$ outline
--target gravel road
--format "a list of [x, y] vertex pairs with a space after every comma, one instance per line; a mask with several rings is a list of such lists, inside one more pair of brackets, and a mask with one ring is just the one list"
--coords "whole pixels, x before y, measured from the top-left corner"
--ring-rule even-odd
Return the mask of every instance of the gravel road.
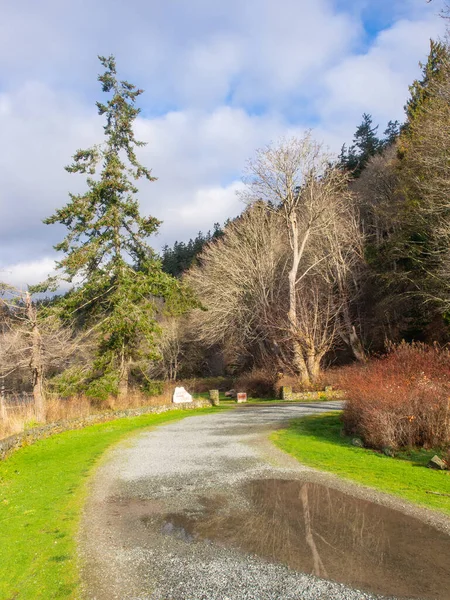
[[[274, 447], [268, 440], [268, 433], [296, 417], [339, 409], [339, 403], [299, 404], [279, 406], [250, 406], [193, 417], [143, 432], [126, 440], [107, 453], [91, 482], [90, 493], [84, 513], [79, 542], [84, 593], [91, 600], [326, 600], [369, 600], [398, 593], [388, 582], [397, 581], [399, 591], [411, 577], [402, 571], [402, 565], [388, 557], [396, 570], [383, 582], [383, 565], [374, 560], [375, 555], [385, 556], [380, 525], [368, 536], [366, 509], [381, 523], [386, 521], [375, 511], [382, 510], [419, 522], [423, 536], [434, 530], [443, 548], [448, 541], [449, 521], [432, 513], [307, 468]], [[343, 578], [333, 577], [343, 563], [342, 550], [335, 547], [348, 533], [350, 523], [353, 557]], [[362, 579], [356, 568], [367, 570], [366, 564], [373, 564], [374, 586]], [[315, 526], [314, 510], [327, 512], [325, 533]], [[304, 562], [296, 563], [300, 537]], [[446, 576], [439, 564], [435, 567], [439, 581]], [[414, 571], [414, 557], [408, 556], [404, 559]], [[353, 535], [357, 522], [365, 535]], [[443, 599], [438, 582], [436, 590], [433, 597]], [[292, 532], [294, 527], [302, 527], [294, 538]], [[372, 592], [358, 590], [358, 581], [364, 589]], [[326, 580], [327, 576], [345, 583]], [[300, 498], [304, 510], [298, 509]], [[403, 529], [411, 528], [407, 521]]]

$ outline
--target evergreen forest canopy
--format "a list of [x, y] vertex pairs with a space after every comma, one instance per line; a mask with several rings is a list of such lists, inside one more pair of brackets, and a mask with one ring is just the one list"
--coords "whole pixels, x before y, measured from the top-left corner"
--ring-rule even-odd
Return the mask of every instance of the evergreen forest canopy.
[[[44, 222], [64, 224], [67, 236], [55, 247], [60, 257], [56, 276], [25, 294], [3, 283], [0, 304], [0, 377], [9, 391], [32, 390], [44, 416], [46, 395], [50, 392], [65, 396], [82, 393], [97, 399], [128, 394], [130, 386], [152, 391], [155, 380], [242, 373], [255, 368], [291, 374], [307, 386], [320, 380], [322, 369], [331, 364], [360, 361], [400, 340], [448, 343], [450, 318], [450, 178], [450, 48], [446, 42], [433, 41], [419, 80], [412, 82], [403, 125], [391, 120], [381, 136], [370, 115], [364, 114], [350, 147], [343, 146], [339, 157], [333, 157], [309, 133], [257, 150], [244, 172], [243, 211], [239, 217], [189, 241], [165, 246], [160, 257], [148, 243], [160, 224], [157, 217], [140, 214], [138, 180], [155, 180], [152, 172], [138, 160], [141, 142], [135, 138], [133, 124], [140, 111], [136, 103], [143, 91], [117, 77], [115, 57], [99, 57], [103, 70], [99, 80], [105, 100], [97, 103], [99, 116], [104, 120], [104, 140], [93, 147], [77, 151], [66, 171], [85, 178], [85, 192], [70, 195], [68, 202]], [[63, 279], [71, 288], [66, 294], [41, 302], [33, 301], [32, 293], [57, 289]]]

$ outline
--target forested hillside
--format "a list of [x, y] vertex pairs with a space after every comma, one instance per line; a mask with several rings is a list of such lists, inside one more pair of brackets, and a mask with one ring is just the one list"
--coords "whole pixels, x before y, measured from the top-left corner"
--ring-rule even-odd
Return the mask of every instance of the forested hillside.
[[[255, 151], [243, 173], [242, 215], [192, 239], [164, 247], [160, 256], [147, 243], [159, 226], [158, 217], [140, 215], [137, 179], [154, 180], [149, 168], [138, 161], [137, 150], [143, 143], [135, 138], [133, 123], [140, 112], [136, 102], [143, 91], [117, 77], [114, 57], [100, 58], [104, 71], [98, 78], [107, 100], [96, 103], [104, 124], [105, 141], [89, 149], [77, 151], [67, 171], [85, 176], [85, 192], [71, 195], [67, 204], [45, 221], [63, 224], [67, 236], [56, 246], [60, 256], [57, 275], [26, 293], [3, 284], [1, 307], [0, 377], [8, 394], [32, 390], [44, 420], [45, 399], [54, 394], [67, 397], [82, 393], [93, 399], [127, 395], [130, 388], [155, 391], [155, 381], [214, 375], [240, 376], [257, 368], [270, 379], [284, 375], [293, 377], [304, 386], [319, 385], [325, 367], [361, 362], [401, 341], [447, 344], [450, 340], [450, 180], [448, 160], [450, 149], [450, 49], [446, 41], [433, 41], [419, 80], [412, 81], [403, 124], [391, 120], [382, 134], [370, 115], [365, 113], [350, 145], [344, 144], [339, 156], [333, 156], [309, 131], [301, 137], [285, 139]], [[70, 291], [60, 294], [62, 282]]]
[[390, 121], [382, 136], [369, 114], [364, 114], [348, 149], [345, 144], [336, 161], [310, 135], [301, 140], [292, 139], [258, 151], [246, 177], [248, 189], [243, 198], [246, 206], [240, 218], [226, 225], [222, 238], [207, 245], [191, 269], [184, 269], [185, 276], [207, 311], [196, 310], [176, 334], [187, 344], [201, 340], [207, 353], [212, 344], [223, 352], [228, 367], [237, 371], [269, 365], [300, 375], [306, 383], [318, 378], [319, 367], [356, 360], [364, 362], [369, 355], [385, 351], [386, 344], [404, 341], [449, 342], [449, 221], [447, 148], [450, 142], [448, 124], [450, 72], [449, 49], [445, 42], [431, 42], [429, 57], [422, 68], [422, 78], [411, 83], [404, 124]]

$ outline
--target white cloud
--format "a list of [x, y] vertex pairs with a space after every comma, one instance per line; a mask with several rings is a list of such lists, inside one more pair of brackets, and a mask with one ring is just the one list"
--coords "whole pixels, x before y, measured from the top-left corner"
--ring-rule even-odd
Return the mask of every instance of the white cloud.
[[44, 257], [37, 260], [19, 262], [0, 269], [0, 280], [25, 291], [29, 285], [34, 285], [43, 281], [50, 275], [54, 273], [55, 265], [55, 260], [50, 257]]
[[[212, 187], [202, 188], [195, 191], [192, 201], [183, 205], [178, 208], [172, 208], [168, 209], [165, 224], [173, 230], [189, 231], [189, 232], [201, 230], [212, 229], [212, 225], [216, 222], [223, 223], [227, 218], [231, 218], [238, 215], [243, 209], [242, 203], [237, 196], [237, 191], [243, 188], [242, 182], [234, 182], [230, 185], [225, 187]], [[183, 235], [181, 239], [185, 239], [190, 236]], [[203, 223], [203, 227], [198, 226]]]
[[42, 219], [51, 215], [55, 208], [63, 205], [68, 200], [68, 190], [76, 191], [81, 182], [66, 173], [64, 168], [77, 148], [92, 144], [101, 134], [101, 125], [92, 108], [87, 108], [74, 101], [71, 96], [59, 93], [42, 84], [31, 82], [25, 84], [13, 92], [0, 94], [0, 130], [2, 134], [2, 143], [0, 147], [0, 176], [2, 183], [0, 190], [0, 265], [11, 264], [24, 256], [28, 258], [48, 254], [54, 242], [59, 239], [57, 229], [42, 225]]
[[[85, 188], [84, 177], [67, 174], [63, 169], [76, 149], [88, 146], [102, 138], [101, 121], [94, 112], [66, 96], [57, 94], [42, 84], [27, 84], [13, 93], [0, 95], [0, 127], [4, 142], [0, 149], [0, 170], [2, 181], [0, 192], [0, 267], [18, 273], [19, 280], [27, 272], [30, 257], [47, 256], [53, 244], [63, 238], [64, 230], [56, 225], [44, 225], [42, 221], [68, 200], [68, 191], [77, 192]], [[187, 111], [173, 112], [156, 119], [139, 119], [137, 123], [137, 137], [150, 142], [140, 153], [141, 162], [152, 167], [158, 181], [141, 186], [141, 210], [164, 220], [160, 235], [152, 242], [158, 247], [167, 242], [188, 238], [201, 230], [209, 230], [216, 221], [222, 222], [240, 211], [240, 206], [235, 196], [236, 183], [245, 161], [255, 148], [279, 137], [288, 128], [281, 118], [275, 115], [251, 116], [241, 109], [222, 106], [213, 111]]]
[[221, 222], [237, 214], [242, 208], [235, 197], [239, 177], [247, 158], [253, 154], [254, 149], [275, 140], [290, 129], [282, 117], [275, 115], [251, 116], [241, 109], [221, 106], [212, 111], [193, 111], [173, 112], [158, 119], [150, 120], [139, 119], [137, 130], [138, 137], [149, 141], [148, 145], [141, 153], [141, 161], [152, 166], [154, 174], [159, 181], [142, 186], [141, 205], [144, 212], [148, 212], [164, 220], [158, 245], [178, 239], [187, 239], [201, 230], [209, 230], [215, 222]]
[[335, 151], [350, 138], [363, 112], [372, 113], [376, 123], [401, 117], [408, 86], [418, 73], [417, 61], [426, 57], [429, 37], [442, 32], [443, 22], [435, 16], [439, 8], [412, 0], [379, 0], [376, 8], [391, 25], [369, 43], [362, 21], [374, 4], [365, 0], [314, 0], [246, 0], [229, 0], [221, 3], [199, 0], [176, 3], [176, 9], [155, 0], [114, 0], [103, 0], [68, 3], [57, 0], [5, 0], [0, 7], [0, 129], [2, 136], [0, 155], [0, 268], [14, 271], [14, 279], [32, 282], [46, 277], [53, 244], [63, 238], [64, 230], [56, 226], [44, 226], [41, 221], [66, 202], [68, 192], [84, 189], [84, 178], [67, 174], [63, 168], [76, 150], [102, 140], [102, 120], [97, 116], [94, 102], [99, 96], [96, 54], [116, 53], [120, 74], [148, 90], [139, 98], [143, 111], [137, 123], [137, 137], [149, 142], [140, 155], [144, 163], [152, 168], [159, 181], [141, 186], [141, 210], [163, 220], [160, 236], [153, 242], [156, 246], [187, 238], [240, 211], [241, 207], [235, 195], [243, 165], [254, 149], [286, 135], [301, 133], [313, 119], [316, 124], [316, 136], [325, 140]]
[[19, 3], [8, 1], [2, 5], [0, 17], [0, 63], [5, 77], [12, 80], [40, 78], [52, 85], [72, 86], [84, 80], [92, 90], [97, 66], [93, 58], [98, 54], [116, 53], [123, 70], [148, 90], [155, 104], [165, 106], [209, 108], [222, 103], [232, 94], [237, 102], [253, 105], [268, 101], [284, 104], [287, 94], [308, 93], [307, 78], [343, 56], [361, 33], [360, 23], [345, 11], [337, 12], [331, 0], [282, 0], [279, 4], [269, 0], [231, 0], [220, 4], [206, 0], [194, 0], [177, 3], [171, 7], [154, 0], [116, 0], [112, 11], [110, 0], [97, 0], [94, 4], [85, 0], [70, 4], [53, 0], [23, 0]]
[[390, 120], [403, 120], [403, 107], [408, 95], [408, 87], [419, 74], [419, 61], [425, 61], [429, 50], [430, 37], [436, 38], [443, 33], [444, 23], [436, 17], [428, 17], [417, 21], [401, 20], [379, 34], [367, 52], [362, 54], [349, 56], [324, 76], [324, 92], [318, 101], [323, 126], [339, 124], [342, 132], [342, 126], [347, 127], [349, 122], [359, 123], [362, 112], [373, 114], [375, 122], [385, 124]]

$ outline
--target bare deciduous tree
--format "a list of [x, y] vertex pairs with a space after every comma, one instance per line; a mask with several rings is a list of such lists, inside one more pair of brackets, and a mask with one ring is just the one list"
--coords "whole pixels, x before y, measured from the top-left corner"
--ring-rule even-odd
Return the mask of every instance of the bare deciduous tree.
[[[331, 262], [336, 267], [347, 254], [340, 251], [346, 239], [349, 226], [355, 219], [351, 195], [348, 189], [348, 176], [333, 164], [332, 158], [308, 133], [302, 138], [293, 138], [257, 151], [255, 159], [249, 162], [245, 179], [247, 186], [242, 198], [248, 203], [263, 202], [281, 218], [290, 249], [289, 270], [287, 275], [289, 307], [287, 312], [288, 324], [286, 332], [290, 339], [293, 366], [305, 383], [317, 378], [318, 365], [323, 354], [323, 347], [332, 345], [336, 327], [325, 326], [322, 332], [329, 331], [329, 341], [325, 345], [322, 338], [318, 347], [311, 342], [316, 336], [308, 336], [308, 343], [302, 334], [307, 320], [315, 324], [319, 322], [318, 314], [329, 315], [333, 319], [338, 316], [341, 306], [329, 310], [329, 295], [318, 294], [317, 282], [308, 291], [301, 282], [315, 272], [319, 278], [321, 272], [329, 272]], [[320, 298], [328, 298], [320, 309], [314, 302]], [[328, 315], [323, 323], [329, 323]]]
[[191, 270], [187, 277], [207, 311], [196, 311], [192, 322], [197, 325], [199, 336], [206, 342], [234, 346], [242, 354], [246, 352], [268, 357], [284, 369], [293, 370], [307, 385], [318, 378], [322, 359], [335, 343], [338, 335], [346, 338], [350, 346], [364, 358], [364, 353], [353, 323], [350, 306], [357, 291], [354, 284], [356, 266], [361, 259], [361, 238], [354, 206], [345, 175], [331, 166], [329, 158], [308, 135], [302, 140], [294, 139], [258, 152], [255, 160], [249, 164], [248, 185], [244, 198], [248, 205], [242, 216], [226, 228], [222, 238], [205, 249], [198, 265]]
[[41, 316], [29, 292], [24, 292], [16, 288], [2, 284], [1, 289], [0, 305], [9, 309], [10, 317], [4, 325], [3, 330], [0, 334], [0, 376], [3, 380], [17, 370], [27, 370], [30, 376], [37, 420], [44, 423], [46, 411], [46, 396], [44, 386], [45, 375], [52, 369], [60, 369], [67, 365], [69, 359], [79, 347], [79, 341], [73, 339], [73, 332], [68, 328], [62, 326], [57, 317], [53, 315]]
[[258, 204], [248, 208], [237, 220], [227, 226], [224, 237], [206, 247], [201, 256], [200, 265], [192, 268], [186, 276], [187, 282], [197, 293], [205, 310], [195, 310], [190, 320], [190, 327], [195, 329], [195, 334], [206, 346], [221, 345], [230, 360], [240, 362], [251, 352], [257, 352], [261, 357], [269, 348], [276, 345], [282, 328], [274, 328], [277, 321], [274, 308], [280, 304], [279, 274], [285, 272], [286, 266], [283, 237], [278, 217], [263, 204]]
[[142, 373], [145, 377], [148, 370], [151, 377], [161, 377], [172, 382], [176, 380], [182, 365], [183, 353], [183, 343], [185, 339], [183, 317], [167, 316], [160, 320], [159, 324], [160, 330], [156, 348], [159, 358], [148, 365], [148, 361], [145, 361], [142, 365], [138, 363]]

